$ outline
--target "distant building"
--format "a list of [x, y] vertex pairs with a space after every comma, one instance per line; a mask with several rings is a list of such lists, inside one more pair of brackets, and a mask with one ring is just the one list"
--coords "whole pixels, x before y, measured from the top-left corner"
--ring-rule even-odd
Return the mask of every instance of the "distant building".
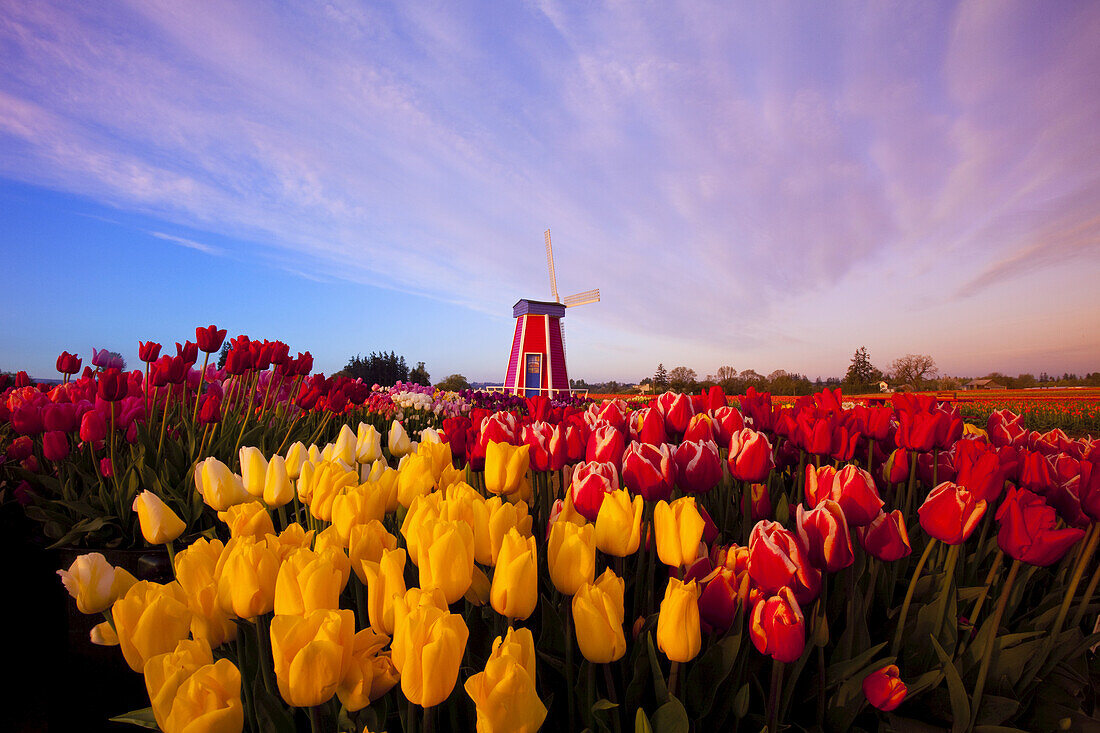
[[961, 386], [963, 390], [977, 390], [981, 389], [990, 390], [1001, 390], [1006, 389], [1006, 387], [990, 379], [975, 379]]
[[652, 383], [646, 383], [644, 384], [633, 385], [632, 389], [637, 389], [640, 394], [648, 394], [653, 391], [653, 387]]

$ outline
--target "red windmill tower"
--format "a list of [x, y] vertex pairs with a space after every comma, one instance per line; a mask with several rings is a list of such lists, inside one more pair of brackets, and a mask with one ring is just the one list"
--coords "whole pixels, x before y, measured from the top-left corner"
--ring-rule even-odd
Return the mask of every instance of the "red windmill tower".
[[521, 299], [513, 306], [513, 316], [517, 319], [503, 392], [527, 396], [546, 395], [552, 397], [568, 396], [569, 389], [562, 319], [567, 308], [600, 301], [599, 289], [582, 292], [559, 299], [556, 284], [556, 276], [549, 229], [544, 234], [552, 301]]

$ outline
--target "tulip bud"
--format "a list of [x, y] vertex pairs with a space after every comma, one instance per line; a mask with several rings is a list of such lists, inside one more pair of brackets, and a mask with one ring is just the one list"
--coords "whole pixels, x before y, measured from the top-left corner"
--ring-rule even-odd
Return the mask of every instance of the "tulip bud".
[[694, 497], [683, 497], [670, 503], [659, 501], [653, 515], [658, 556], [665, 565], [676, 567], [689, 565], [696, 559], [705, 524], [704, 520], [697, 509]]
[[220, 556], [216, 570], [219, 604], [224, 611], [243, 619], [249, 619], [273, 611], [276, 580], [280, 564], [280, 558], [265, 541], [258, 542], [253, 536], [244, 536], [231, 539]]
[[388, 447], [392, 456], [399, 458], [415, 450], [403, 426], [395, 419], [391, 425], [388, 435]]
[[538, 599], [536, 547], [534, 537], [524, 537], [513, 527], [504, 537], [498, 557], [490, 592], [490, 600], [494, 610], [510, 619], [524, 620], [534, 611]]
[[484, 478], [486, 491], [499, 495], [511, 495], [519, 490], [528, 470], [530, 449], [528, 445], [516, 446], [505, 443], [491, 441], [486, 445], [485, 468]]
[[641, 496], [635, 496], [632, 501], [628, 492], [623, 489], [607, 494], [600, 507], [595, 524], [594, 536], [596, 547], [606, 554], [622, 557], [635, 553], [640, 545], [641, 521], [644, 504]]
[[395, 599], [395, 630], [391, 647], [393, 662], [399, 673], [402, 693], [410, 701], [423, 707], [430, 707], [441, 703], [449, 696], [455, 685], [469, 633], [462, 616], [449, 613], [431, 604], [422, 604], [409, 609], [406, 599]]
[[904, 701], [908, 692], [907, 686], [902, 682], [899, 676], [900, 670], [896, 665], [888, 665], [869, 674], [862, 681], [863, 691], [869, 703], [879, 710], [886, 712], [893, 711]]
[[253, 497], [262, 497], [264, 492], [264, 485], [267, 469], [267, 462], [259, 449], [255, 447], [245, 446], [240, 449], [239, 453], [242, 483], [246, 491]]
[[775, 464], [772, 447], [764, 434], [748, 428], [744, 428], [731, 436], [727, 461], [731, 477], [738, 480], [757, 483], [766, 481]]
[[261, 542], [268, 535], [274, 535], [275, 531], [270, 513], [266, 509], [263, 504], [257, 501], [251, 501], [235, 505], [226, 510], [218, 513], [218, 518], [229, 527], [231, 537], [250, 536]]
[[686, 584], [675, 578], [671, 578], [660, 606], [657, 630], [657, 643], [659, 648], [671, 661], [688, 662], [697, 655], [701, 647], [701, 632], [698, 602], [698, 589], [695, 581], [690, 581]]
[[154, 545], [166, 544], [175, 540], [184, 532], [187, 527], [174, 511], [170, 508], [156, 495], [147, 490], [141, 492], [135, 497], [132, 508], [138, 515], [140, 528], [145, 539], [149, 544]]
[[347, 580], [329, 557], [303, 548], [291, 554], [280, 566], [275, 584], [274, 611], [276, 615], [305, 615], [317, 609], [339, 609], [339, 598]]
[[750, 637], [758, 651], [774, 658], [777, 662], [790, 663], [799, 659], [805, 647], [805, 629], [804, 618], [798, 602], [788, 587], [779, 588], [778, 594], [757, 602], [753, 609], [750, 625]]
[[837, 502], [827, 499], [819, 503], [816, 508], [806, 512], [803, 504], [798, 504], [796, 516], [796, 525], [803, 546], [807, 548], [810, 561], [816, 568], [830, 572], [836, 572], [854, 563], [854, 557], [849, 530], [842, 508]]
[[373, 463], [382, 458], [381, 441], [381, 433], [372, 425], [360, 422], [357, 430], [355, 448], [355, 459], [360, 464]]
[[547, 546], [548, 562], [551, 579], [558, 591], [566, 595], [574, 595], [582, 585], [593, 582], [595, 567], [595, 546], [592, 525], [579, 526], [567, 521], [552, 522]]
[[614, 464], [609, 463], [589, 462], [578, 466], [573, 473], [570, 490], [574, 508], [589, 521], [595, 521], [606, 495], [619, 488], [618, 472]]
[[163, 585], [142, 581], [133, 585], [112, 607], [112, 615], [122, 651], [127, 664], [136, 672], [142, 671], [147, 661], [157, 655], [172, 651], [179, 641], [188, 638], [191, 621], [191, 614], [187, 607], [183, 591], [178, 583]]
[[608, 568], [594, 583], [586, 583], [578, 589], [572, 600], [572, 609], [576, 639], [582, 655], [591, 663], [606, 664], [620, 659], [626, 653], [626, 643], [623, 628], [625, 583]]
[[332, 698], [351, 666], [354, 647], [355, 621], [353, 612], [349, 610], [318, 609], [303, 615], [277, 615], [272, 619], [270, 632], [272, 656], [280, 695], [287, 704], [297, 707], [310, 707], [322, 704]]
[[706, 493], [715, 487], [722, 478], [722, 469], [717, 445], [712, 441], [701, 441], [697, 442], [683, 442], [674, 449], [673, 456], [676, 466], [677, 484], [683, 491], [691, 493]]
[[362, 572], [366, 579], [365, 584], [368, 590], [368, 613], [371, 626], [376, 632], [392, 635], [394, 630], [394, 596], [404, 596], [406, 589], [404, 578], [404, 570], [406, 562], [406, 551], [402, 549], [384, 549], [378, 562], [363, 561], [361, 565]]
[[425, 589], [441, 588], [448, 604], [458, 601], [466, 592], [472, 581], [474, 554], [472, 529], [467, 523], [427, 518], [417, 526], [419, 553], [418, 557], [420, 586]]
[[868, 525], [857, 530], [861, 544], [865, 550], [874, 557], [883, 561], [892, 562], [907, 556], [911, 554], [911, 547], [905, 523], [900, 510], [895, 510], [890, 513], [882, 513]]
[[541, 726], [547, 715], [547, 710], [539, 697], [535, 684], [535, 654], [533, 637], [529, 629], [509, 629], [505, 638], [495, 638], [492, 652], [483, 671], [469, 677], [463, 687], [474, 702], [477, 715], [477, 729], [482, 730], [535, 732]]
[[58, 569], [57, 573], [61, 578], [64, 586], [74, 599], [80, 612], [86, 614], [100, 613], [110, 607], [116, 598], [114, 587], [116, 569], [110, 565], [101, 553], [89, 553], [77, 557], [67, 571]]
[[658, 501], [668, 499], [676, 480], [676, 465], [673, 460], [670, 448], [667, 444], [651, 445], [646, 443], [632, 442], [623, 455], [622, 464], [622, 482], [633, 494], [639, 494], [647, 501]]
[[918, 510], [920, 524], [929, 535], [951, 545], [960, 544], [968, 538], [984, 515], [987, 505], [986, 500], [978, 500], [965, 488], [950, 482], [943, 482], [931, 491]]

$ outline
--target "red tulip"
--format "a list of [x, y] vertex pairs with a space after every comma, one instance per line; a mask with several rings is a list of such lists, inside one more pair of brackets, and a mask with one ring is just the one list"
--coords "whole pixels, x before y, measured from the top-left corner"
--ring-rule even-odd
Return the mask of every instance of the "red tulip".
[[712, 441], [716, 441], [716, 433], [712, 419], [707, 413], [696, 413], [691, 419], [683, 437], [683, 442]]
[[139, 359], [144, 362], [149, 363], [156, 361], [159, 356], [161, 348], [161, 344], [156, 342], [149, 341], [145, 342], [139, 342]]
[[34, 442], [30, 437], [25, 435], [16, 438], [11, 442], [6, 450], [5, 455], [7, 459], [13, 462], [18, 462], [23, 460], [32, 455], [34, 450]]
[[211, 393], [206, 396], [198, 413], [198, 417], [200, 424], [206, 425], [220, 422], [222, 416], [220, 407], [221, 401], [217, 395]]
[[763, 483], [751, 483], [749, 491], [750, 517], [753, 522], [771, 518], [773, 508], [768, 490], [767, 485]]
[[187, 340], [183, 345], [176, 341], [177, 357], [187, 364], [192, 365], [197, 361], [198, 345]]
[[586, 447], [581, 430], [576, 425], [563, 421], [555, 426], [549, 442], [549, 448], [552, 463], [556, 466], [561, 467], [583, 461]]
[[849, 530], [843, 510], [837, 502], [827, 499], [810, 511], [806, 511], [803, 504], [799, 504], [796, 511], [796, 526], [803, 545], [807, 548], [810, 561], [817, 568], [831, 572], [836, 572], [854, 563], [854, 557]]
[[1006, 410], [995, 410], [988, 416], [986, 428], [991, 443], [998, 448], [1010, 445], [1019, 447], [1028, 434], [1023, 423], [1023, 417]]
[[737, 480], [751, 482], [761, 482], [766, 480], [775, 465], [771, 444], [765, 435], [750, 428], [744, 428], [731, 436], [729, 445], [727, 462], [731, 476]]
[[638, 431], [638, 441], [652, 445], [662, 445], [668, 442], [664, 418], [660, 412], [655, 408], [645, 408], [640, 420], [640, 427]]
[[582, 464], [574, 471], [570, 488], [575, 509], [590, 521], [595, 521], [606, 494], [619, 489], [618, 471], [613, 463], [588, 462]]
[[1020, 485], [1029, 490], [1044, 495], [1056, 482], [1051, 466], [1046, 457], [1037, 451], [1024, 451], [1020, 472]]
[[205, 328], [199, 327], [196, 328], [196, 340], [199, 349], [208, 354], [216, 352], [221, 348], [227, 333], [225, 329], [219, 330], [213, 324]]
[[77, 417], [76, 406], [70, 403], [48, 404], [42, 411], [43, 425], [46, 431], [60, 431], [68, 433], [76, 429], [77, 425]]
[[14, 386], [18, 389], [31, 386], [31, 381], [26, 371], [21, 370], [16, 373]]
[[1046, 504], [1040, 496], [1025, 489], [1012, 488], [1008, 492], [995, 517], [1000, 523], [997, 539], [999, 548], [1010, 556], [1028, 564], [1045, 567], [1058, 562], [1074, 544], [1084, 536], [1085, 530], [1077, 528], [1058, 528], [1055, 509]]
[[882, 513], [865, 527], [857, 529], [857, 534], [864, 550], [877, 559], [892, 562], [907, 556], [912, 552], [906, 526], [900, 510], [895, 510], [889, 513]]
[[[741, 601], [739, 593], [741, 583], [737, 573], [726, 567], [720, 567], [701, 579], [701, 590], [698, 600], [700, 619], [706, 630], [724, 633], [730, 628], [735, 618], [738, 607]], [[709, 562], [705, 557], [698, 562]]]
[[470, 417], [460, 415], [443, 419], [444, 438], [450, 447], [452, 455], [460, 461], [460, 465], [466, 461], [467, 437], [471, 422]]
[[883, 478], [889, 484], [896, 484], [908, 480], [910, 466], [907, 451], [903, 448], [897, 448], [892, 452], [883, 468]]
[[699, 441], [697, 442], [683, 442], [673, 450], [673, 458], [676, 465], [676, 480], [678, 488], [689, 493], [706, 493], [713, 489], [722, 479], [722, 470], [718, 447], [713, 441]]
[[228, 352], [225, 364], [225, 368], [227, 373], [234, 376], [242, 375], [253, 369], [253, 358], [250, 350], [234, 348]]
[[714, 427], [716, 435], [716, 441], [720, 445], [728, 445], [733, 435], [745, 427], [744, 419], [741, 413], [733, 406], [724, 406], [713, 410]]
[[728, 399], [720, 385], [712, 385], [706, 393], [706, 410], [712, 413], [716, 410], [728, 406]]
[[67, 374], [71, 375], [79, 372], [81, 368], [82, 360], [73, 354], [64, 351], [58, 357], [56, 363], [57, 371], [63, 374]]
[[[940, 451], [936, 453], [929, 452], [918, 454], [917, 467], [918, 477], [924, 484], [933, 485], [947, 481], [955, 481], [956, 474], [949, 451]], [[933, 472], [933, 458], [937, 459], [935, 476]]]
[[805, 647], [805, 625], [799, 602], [789, 588], [785, 587], [779, 589], [777, 594], [756, 603], [752, 612], [750, 626], [750, 636], [756, 649], [763, 654], [773, 657], [777, 662], [790, 663], [799, 659]]
[[555, 428], [548, 423], [538, 421], [528, 425], [523, 426], [521, 430], [522, 442], [529, 446], [530, 467], [537, 471], [546, 471], [551, 470], [551, 457], [549, 445]]
[[816, 598], [820, 590], [821, 574], [808, 560], [805, 549], [798, 538], [777, 522], [759, 521], [750, 533], [748, 567], [750, 576], [757, 587], [765, 594], [774, 594], [782, 588], [792, 588], [800, 603], [807, 603]]
[[95, 444], [105, 439], [108, 430], [105, 418], [102, 413], [96, 410], [90, 410], [84, 414], [81, 420], [80, 433], [80, 438], [84, 443]]
[[36, 404], [24, 403], [11, 411], [10, 420], [13, 428], [18, 435], [36, 435], [42, 432], [44, 427], [41, 409]]
[[633, 441], [624, 453], [622, 464], [622, 481], [631, 493], [639, 494], [647, 501], [667, 500], [670, 496], [676, 480], [676, 469], [670, 448], [666, 443], [658, 446]]
[[666, 430], [671, 434], [682, 435], [686, 430], [694, 411], [693, 405], [689, 396], [670, 392], [665, 392], [657, 398], [656, 407], [665, 421]]
[[796, 419], [797, 433], [791, 436], [807, 452], [815, 455], [826, 456], [831, 452], [833, 437], [833, 423], [828, 417], [815, 415], [813, 410], [805, 409], [798, 412]]
[[932, 490], [918, 510], [920, 524], [929, 535], [951, 545], [960, 544], [968, 538], [983, 516], [987, 507], [987, 502], [973, 495], [966, 488], [950, 482], [943, 482]]
[[99, 470], [101, 475], [105, 478], [111, 478], [114, 474], [113, 466], [109, 457], [103, 457], [99, 464]]
[[593, 461], [614, 463], [616, 465], [621, 465], [625, 448], [625, 441], [622, 432], [611, 424], [603, 424], [591, 432], [587, 441], [585, 460], [589, 462]]
[[1000, 495], [1004, 485], [1004, 474], [997, 454], [984, 443], [974, 440], [961, 440], [955, 444], [954, 462], [956, 470], [955, 482], [966, 487], [975, 495], [991, 503], [995, 502]]
[[1100, 455], [1089, 460], [1083, 460], [1080, 464], [1081, 472], [1077, 488], [1083, 510], [1094, 521], [1100, 520]]
[[865, 526], [878, 516], [884, 504], [878, 493], [872, 477], [868, 472], [853, 465], [849, 465], [839, 471], [834, 471], [829, 465], [819, 468], [807, 467], [805, 491], [807, 502], [811, 507], [816, 507], [823, 499], [831, 499], [840, 505], [850, 525], [854, 527]]
[[888, 665], [867, 675], [864, 679], [862, 685], [865, 696], [870, 704], [881, 711], [888, 712], [894, 710], [905, 700], [908, 691], [906, 686], [899, 677], [900, 671], [896, 665]]
[[897, 446], [911, 450], [922, 452], [931, 451], [935, 446], [940, 417], [936, 414], [929, 412], [916, 412], [900, 411], [898, 415], [899, 424], [895, 439]]

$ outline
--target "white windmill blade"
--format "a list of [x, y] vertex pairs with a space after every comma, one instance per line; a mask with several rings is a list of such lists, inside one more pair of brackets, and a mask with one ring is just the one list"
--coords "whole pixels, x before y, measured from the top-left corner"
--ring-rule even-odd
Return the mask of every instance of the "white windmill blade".
[[544, 234], [551, 291], [554, 301], [559, 303], [559, 298], [556, 283], [556, 274], [553, 257], [550, 233], [550, 229], [546, 229]]
[[600, 301], [600, 293], [599, 288], [582, 292], [567, 296], [562, 301], [566, 307], [573, 307], [598, 302]]

